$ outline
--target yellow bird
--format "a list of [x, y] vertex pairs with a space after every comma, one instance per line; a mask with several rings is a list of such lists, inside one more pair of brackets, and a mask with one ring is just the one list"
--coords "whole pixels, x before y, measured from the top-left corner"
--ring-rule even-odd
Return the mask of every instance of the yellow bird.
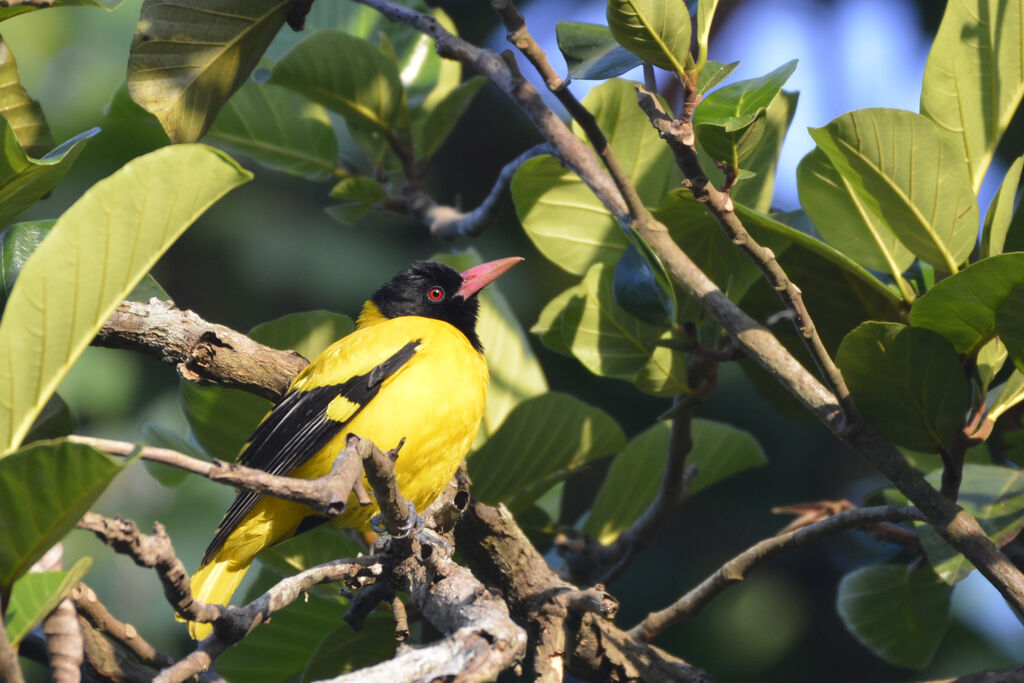
[[[451, 479], [475, 438], [483, 412], [489, 375], [476, 329], [479, 291], [523, 259], [512, 256], [480, 265], [460, 273], [443, 263], [418, 261], [377, 290], [363, 306], [355, 331], [328, 347], [299, 374], [280, 403], [264, 418], [240, 453], [238, 463], [278, 475], [313, 479], [329, 473], [350, 432], [369, 439], [386, 451], [406, 439], [395, 465], [398, 490], [420, 510], [427, 508]], [[226, 605], [258, 552], [328, 520], [305, 506], [242, 490], [228, 509], [190, 583], [194, 599], [207, 603]], [[359, 507], [353, 496], [345, 513], [331, 521], [339, 527], [365, 528], [377, 506]], [[189, 622], [190, 636], [200, 640], [210, 634], [212, 625]]]

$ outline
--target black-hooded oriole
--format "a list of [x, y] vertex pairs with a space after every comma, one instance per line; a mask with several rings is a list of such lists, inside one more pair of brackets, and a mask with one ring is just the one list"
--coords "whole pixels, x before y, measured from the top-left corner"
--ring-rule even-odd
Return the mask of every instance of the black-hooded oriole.
[[[450, 481], [476, 435], [484, 408], [489, 373], [475, 328], [479, 305], [476, 294], [522, 259], [511, 257], [479, 265], [461, 273], [444, 264], [428, 261], [415, 263], [377, 290], [363, 306], [355, 331], [328, 347], [298, 375], [283, 399], [260, 423], [241, 452], [238, 463], [275, 474], [304, 478], [317, 478], [329, 473], [350, 432], [369, 439], [382, 449], [391, 449], [406, 439], [396, 463], [396, 481], [402, 494], [421, 510], [430, 504]], [[227, 604], [257, 552], [326, 520], [302, 505], [243, 490], [229, 507], [190, 584], [194, 598], [205, 603]], [[359, 506], [351, 497], [347, 511], [332, 522], [341, 527], [366, 527], [377, 506]], [[210, 634], [211, 625], [189, 622], [190, 635], [198, 639]]]

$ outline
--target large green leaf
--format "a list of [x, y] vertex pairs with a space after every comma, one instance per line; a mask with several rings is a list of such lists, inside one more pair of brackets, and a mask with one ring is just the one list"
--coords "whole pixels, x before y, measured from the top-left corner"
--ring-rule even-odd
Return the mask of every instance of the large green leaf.
[[777, 167], [784, 139], [792, 121], [797, 106], [798, 92], [781, 91], [767, 108], [764, 134], [755, 149], [744, 162], [743, 167], [756, 175], [744, 179], [732, 190], [731, 195], [735, 201], [762, 212], [767, 212], [771, 210]]
[[55, 143], [42, 110], [38, 102], [32, 99], [20, 82], [18, 72], [16, 59], [6, 42], [0, 36], [0, 116], [6, 119], [23, 149], [32, 157], [41, 157], [54, 147]]
[[6, 593], [15, 581], [55, 543], [71, 529], [122, 469], [124, 465], [88, 446], [60, 441], [35, 443], [0, 460], [0, 516], [5, 522], [0, 528], [0, 593]]
[[911, 570], [904, 565], [884, 564], [857, 570], [846, 575], [840, 583], [837, 600], [837, 609], [846, 628], [866, 647], [879, 657], [896, 666], [919, 669], [929, 665], [949, 625], [951, 588], [939, 580], [934, 573], [926, 569]]
[[922, 88], [921, 112], [954, 136], [962, 158], [966, 159], [972, 191], [977, 192], [995, 151], [1024, 95], [1024, 53], [1021, 49], [1024, 7], [1019, 0], [949, 0], [926, 64]]
[[566, 356], [571, 355], [571, 351], [562, 338], [561, 317], [570, 302], [579, 295], [579, 285], [573, 285], [550, 300], [540, 312], [537, 322], [531, 327], [530, 332], [537, 335], [545, 346], [552, 351]]
[[222, 152], [198, 144], [164, 148], [134, 160], [90, 189], [59, 218], [47, 237], [24, 266], [9, 299], [0, 326], [0, 401], [0, 450], [7, 453], [16, 447], [64, 375], [119, 303], [130, 293], [163, 253], [198, 216], [225, 193], [252, 177]]
[[370, 616], [357, 633], [349, 624], [343, 624], [323, 637], [302, 673], [301, 682], [306, 683], [327, 679], [390, 659], [394, 655], [396, 647], [395, 634], [395, 621], [392, 615], [384, 611], [377, 611]]
[[982, 235], [980, 254], [982, 258], [1003, 253], [1007, 235], [1013, 219], [1015, 200], [1018, 196], [1018, 187], [1024, 167], [1024, 156], [1020, 156], [1012, 163], [1005, 176], [999, 190], [993, 199], [986, 214]]
[[863, 109], [842, 115], [824, 127], [810, 130], [811, 136], [870, 212], [879, 217], [912, 252], [932, 265], [954, 274], [970, 254], [976, 242], [979, 214], [967, 167], [956, 144], [927, 118], [904, 110], [886, 109]]
[[[996, 545], [1001, 547], [1016, 537], [1024, 526], [1024, 472], [1007, 467], [979, 464], [966, 464], [963, 468], [958, 503], [978, 520], [983, 530]], [[917, 525], [918, 535], [934, 570], [943, 581], [952, 585], [966, 577], [974, 568], [970, 562], [945, 542], [931, 526], [922, 523]], [[930, 472], [927, 478], [930, 483], [937, 488], [941, 485], [942, 473], [941, 469]]]
[[[232, 462], [260, 421], [272, 407], [271, 402], [248, 392], [212, 386], [200, 386], [183, 380], [180, 385], [184, 415], [196, 441], [210, 456]], [[308, 359], [313, 359], [330, 344], [351, 332], [355, 325], [348, 316], [324, 311], [311, 311], [292, 314], [258, 325], [249, 332], [249, 336], [259, 342], [278, 349], [294, 349]]]
[[739, 168], [741, 162], [751, 154], [760, 142], [767, 129], [767, 109], [780, 93], [782, 87], [795, 70], [797, 61], [792, 60], [761, 77], [737, 82], [714, 91], [696, 109], [693, 120], [695, 133], [700, 144], [711, 157], [735, 169]]
[[969, 399], [969, 388], [958, 356], [948, 340], [931, 331], [892, 323], [866, 322], [854, 330], [842, 341], [835, 361], [842, 371], [858, 408], [883, 436], [896, 444], [915, 450], [933, 452], [938, 448], [946, 448], [962, 426]]
[[996, 311], [996, 332], [1005, 345], [1007, 352], [1019, 371], [1024, 372], [1024, 285], [1019, 285], [1010, 291], [1000, 304]]
[[281, 27], [292, 4], [289, 0], [203, 0], [145, 0], [130, 50], [127, 83], [132, 99], [157, 117], [173, 143], [197, 141], [209, 129], [222, 106], [245, 81], [259, 61], [265, 49]]
[[800, 163], [796, 172], [801, 205], [823, 237], [839, 251], [866, 267], [898, 277], [911, 265], [915, 257], [880, 218], [861, 200], [849, 181], [843, 178], [822, 149], [814, 149]]
[[63, 177], [71, 167], [87, 140], [100, 132], [98, 128], [90, 129], [68, 140], [40, 159], [31, 159], [22, 149], [14, 132], [4, 117], [0, 116], [0, 142], [2, 149], [0, 156], [0, 227], [5, 225], [51, 190]]
[[973, 264], [956, 275], [942, 280], [915, 302], [910, 314], [910, 321], [916, 327], [928, 328], [946, 337], [960, 353], [973, 353], [995, 334], [996, 310], [1012, 289], [1024, 283], [1024, 253], [1008, 253], [987, 258]]
[[0, 7], [0, 22], [26, 12], [52, 7], [87, 6], [100, 8], [112, 11], [122, 4], [124, 0], [46, 0], [46, 2], [40, 2], [32, 4], [22, 3], [7, 5]]
[[[634, 438], [614, 459], [582, 528], [604, 544], [611, 543], [638, 518], [654, 499], [660, 486], [668, 453], [670, 422], [660, 422]], [[686, 465], [697, 465], [698, 474], [691, 484], [687, 494], [692, 495], [724, 479], [767, 462], [761, 447], [750, 433], [723, 423], [694, 418], [691, 425], [693, 446]]]
[[38, 624], [49, 615], [91, 568], [92, 559], [86, 556], [79, 559], [70, 570], [26, 574], [14, 583], [9, 603], [6, 607], [5, 621], [7, 626], [7, 636], [13, 646], [17, 647], [18, 643]]
[[690, 54], [691, 20], [685, 4], [680, 0], [607, 0], [606, 16], [610, 30], [619, 44], [643, 60], [682, 76], [686, 67], [694, 63]]
[[225, 104], [205, 139], [234, 153], [248, 156], [269, 168], [302, 176], [311, 180], [325, 180], [333, 177], [337, 164], [337, 141], [328, 114], [324, 108], [299, 94], [276, 85], [262, 84], [250, 77], [233, 97]]
[[467, 462], [475, 496], [488, 503], [505, 503], [514, 509], [524, 507], [551, 486], [594, 459], [616, 452], [625, 445], [625, 436], [616, 422], [604, 412], [569, 395], [557, 392], [550, 392], [521, 402], [511, 413], [494, 436], [468, 458]]
[[[545, 155], [525, 162], [514, 176], [511, 189], [518, 216], [532, 242], [547, 258], [567, 271], [581, 275], [595, 262], [615, 264], [626, 248], [628, 239], [611, 214], [578, 177], [552, 157]], [[630, 83], [616, 79], [594, 88], [582, 102], [591, 111], [645, 204], [652, 207], [660, 204], [668, 191], [677, 185], [681, 176], [667, 148], [636, 105], [636, 95]], [[585, 138], [581, 129], [573, 124], [578, 136]]]
[[[486, 405], [477, 444], [493, 435], [516, 406], [523, 401], [548, 392], [548, 385], [542, 368], [508, 301], [502, 293], [499, 282], [488, 286], [478, 296], [480, 307], [476, 328], [487, 357], [490, 374]], [[461, 271], [483, 262], [478, 252], [472, 249], [463, 254], [457, 255], [436, 254], [430, 258], [444, 262]]]
[[[217, 661], [217, 671], [232, 683], [281, 683], [301, 674], [323, 638], [323, 634], [333, 632], [343, 620], [345, 607], [339, 598], [328, 599], [315, 592], [310, 593], [274, 614], [271, 619], [258, 627], [244, 639], [221, 655]], [[280, 577], [264, 568], [246, 595], [246, 601], [253, 600], [271, 587]]]
[[642, 391], [658, 396], [671, 396], [689, 392], [685, 357], [681, 352], [656, 343], [672, 338], [667, 328], [654, 326], [643, 322], [623, 309], [615, 302], [613, 292], [613, 269], [603, 264], [594, 264], [580, 284], [575, 297], [567, 300], [560, 322], [563, 343], [588, 370], [600, 376], [617, 378], [632, 382]]
[[556, 33], [558, 45], [568, 67], [568, 78], [582, 80], [602, 80], [615, 77], [640, 65], [644, 61], [618, 44], [607, 26], [582, 22], [560, 21], [556, 25]]
[[481, 87], [487, 82], [485, 78], [476, 76], [434, 98], [433, 94], [426, 99], [422, 107], [415, 112], [413, 130], [415, 155], [417, 159], [428, 159], [433, 156], [447, 138]]
[[403, 89], [396, 63], [376, 46], [365, 40], [336, 31], [320, 30], [305, 39], [275, 65], [269, 82], [291, 89], [304, 95], [343, 116], [351, 126], [365, 126], [380, 132], [391, 132], [403, 108]]

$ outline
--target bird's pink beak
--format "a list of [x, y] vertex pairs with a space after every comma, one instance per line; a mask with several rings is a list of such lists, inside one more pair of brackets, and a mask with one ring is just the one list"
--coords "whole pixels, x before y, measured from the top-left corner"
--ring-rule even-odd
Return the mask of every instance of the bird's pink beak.
[[478, 292], [524, 259], [520, 257], [507, 257], [475, 266], [461, 273], [463, 283], [457, 292], [463, 299], [467, 299]]

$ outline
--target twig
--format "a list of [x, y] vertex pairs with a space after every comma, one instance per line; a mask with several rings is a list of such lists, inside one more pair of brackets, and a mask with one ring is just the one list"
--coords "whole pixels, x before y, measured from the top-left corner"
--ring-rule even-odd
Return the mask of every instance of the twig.
[[0, 610], [0, 680], [12, 683], [24, 683], [23, 675], [18, 660], [18, 656], [8, 640], [7, 629], [3, 617], [3, 612]]
[[405, 210], [418, 221], [428, 227], [431, 235], [444, 240], [452, 240], [462, 237], [473, 237], [482, 233], [495, 217], [505, 192], [517, 170], [524, 162], [539, 155], [552, 153], [552, 148], [546, 144], [540, 144], [528, 149], [503, 167], [488, 195], [477, 208], [469, 212], [463, 212], [454, 207], [439, 204], [428, 194], [419, 190], [413, 190], [394, 208]]
[[908, 506], [881, 506], [844, 511], [819, 522], [763, 540], [728, 561], [700, 584], [666, 608], [652, 613], [628, 631], [630, 635], [644, 641], [650, 641], [672, 624], [697, 614], [713, 599], [727, 588], [742, 581], [750, 570], [771, 558], [789, 550], [807, 546], [848, 529], [885, 522], [923, 521], [924, 517], [919, 510]]
[[72, 590], [70, 596], [76, 607], [80, 616], [99, 632], [105, 634], [134, 655], [143, 664], [158, 669], [171, 665], [174, 661], [170, 656], [158, 651], [138, 633], [134, 626], [122, 622], [115, 618], [99, 600], [94, 591], [84, 583], [79, 583]]
[[170, 449], [148, 446], [140, 448], [133, 443], [78, 435], [69, 435], [67, 441], [88, 445], [110, 454], [125, 457], [133, 455], [138, 451], [142, 459], [165, 464], [235, 487], [242, 487], [280, 498], [301, 503], [326, 516], [337, 516], [345, 511], [350, 493], [354, 492], [362, 504], [370, 502], [361, 486], [361, 460], [354, 450], [346, 449], [336, 458], [331, 473], [316, 479], [304, 479], [272, 475], [260, 470], [218, 460], [211, 462], [197, 459]]
[[294, 378], [309, 362], [295, 351], [282, 351], [265, 346], [227, 327], [208, 323], [191, 311], [182, 311], [169, 302], [152, 299], [147, 303], [123, 302], [95, 337], [94, 345], [143, 351], [167, 363], [174, 364], [182, 378], [201, 384], [212, 384], [249, 391], [274, 401], [282, 397]]

